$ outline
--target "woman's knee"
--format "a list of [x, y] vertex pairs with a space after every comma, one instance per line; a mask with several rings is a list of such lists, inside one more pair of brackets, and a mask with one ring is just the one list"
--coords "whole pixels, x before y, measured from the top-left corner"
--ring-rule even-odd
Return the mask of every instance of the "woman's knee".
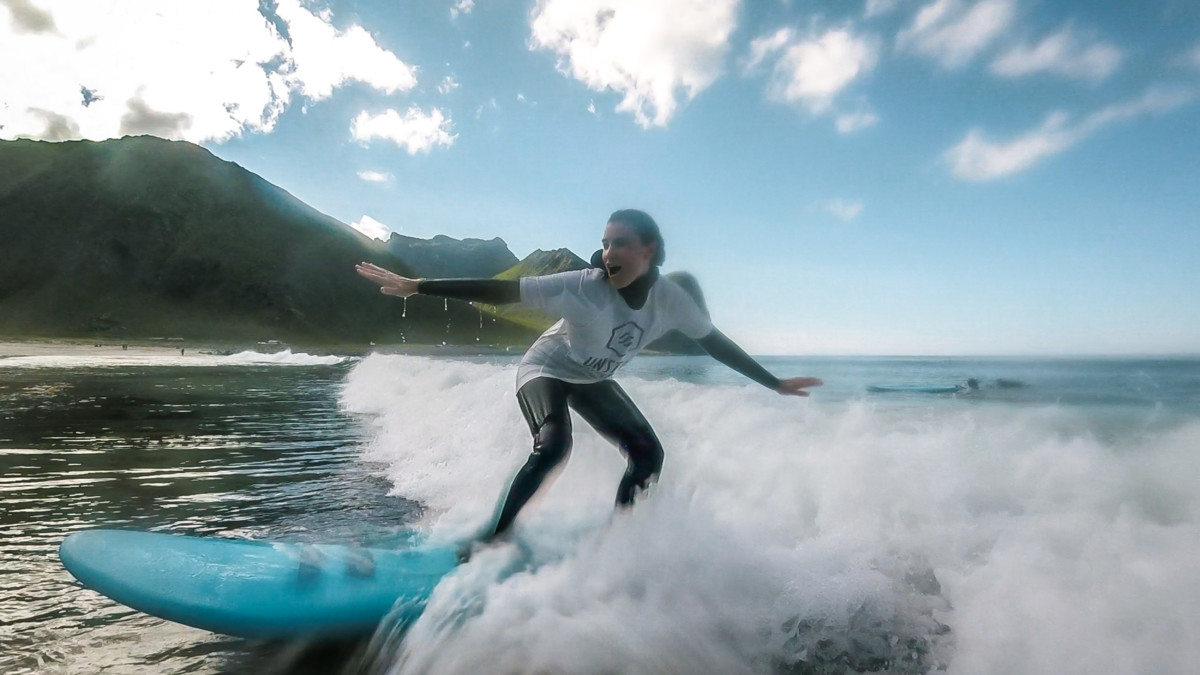
[[664, 455], [663, 447], [652, 432], [635, 435], [624, 442], [624, 449], [628, 458], [629, 472], [644, 480], [648, 479], [659, 474], [663, 465]]
[[530, 461], [545, 467], [545, 471], [552, 468], [568, 456], [572, 446], [572, 435], [570, 426], [552, 418], [545, 421], [534, 436], [534, 446]]

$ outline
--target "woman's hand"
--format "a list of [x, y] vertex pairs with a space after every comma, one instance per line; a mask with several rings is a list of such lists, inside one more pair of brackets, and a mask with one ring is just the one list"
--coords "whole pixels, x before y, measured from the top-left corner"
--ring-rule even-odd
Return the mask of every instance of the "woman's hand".
[[809, 396], [808, 388], [823, 385], [822, 379], [811, 377], [797, 377], [782, 380], [776, 390], [780, 395], [801, 396]]
[[380, 285], [381, 293], [406, 298], [418, 292], [419, 279], [406, 278], [370, 263], [363, 262], [356, 266], [356, 272], [361, 276]]

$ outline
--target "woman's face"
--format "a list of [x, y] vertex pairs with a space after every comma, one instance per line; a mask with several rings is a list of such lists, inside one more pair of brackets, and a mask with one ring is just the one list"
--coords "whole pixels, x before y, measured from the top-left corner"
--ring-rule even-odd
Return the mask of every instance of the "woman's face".
[[604, 264], [607, 270], [609, 283], [615, 288], [620, 289], [625, 287], [647, 272], [657, 251], [657, 243], [645, 244], [637, 233], [628, 225], [619, 221], [610, 221], [606, 226], [602, 240]]

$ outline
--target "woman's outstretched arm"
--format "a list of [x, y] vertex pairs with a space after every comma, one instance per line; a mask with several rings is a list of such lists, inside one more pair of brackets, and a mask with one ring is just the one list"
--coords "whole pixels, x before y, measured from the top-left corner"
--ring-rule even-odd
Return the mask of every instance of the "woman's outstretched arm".
[[357, 274], [378, 284], [382, 293], [406, 298], [417, 293], [460, 300], [486, 303], [494, 305], [520, 303], [520, 283], [516, 280], [482, 279], [454, 279], [438, 280], [416, 279], [404, 277], [370, 263], [363, 262], [356, 266]]
[[754, 381], [782, 395], [809, 396], [808, 388], [822, 385], [821, 379], [810, 377], [802, 377], [779, 379], [769, 372], [729, 338], [715, 328], [710, 333], [696, 342], [714, 358]]

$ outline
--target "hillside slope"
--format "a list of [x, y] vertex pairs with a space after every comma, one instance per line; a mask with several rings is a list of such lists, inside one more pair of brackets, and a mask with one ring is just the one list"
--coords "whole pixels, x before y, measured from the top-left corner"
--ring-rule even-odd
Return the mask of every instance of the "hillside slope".
[[216, 157], [200, 146], [150, 137], [129, 137], [112, 141], [51, 143], [19, 140], [0, 143], [0, 335], [54, 337], [83, 336], [142, 337], [167, 335], [209, 339], [276, 339], [316, 342], [515, 344], [528, 342], [532, 332], [502, 320], [486, 320], [470, 305], [416, 297], [405, 303], [386, 296], [353, 273], [353, 264], [366, 259], [402, 273], [415, 273], [382, 244], [315, 210], [251, 172]]

